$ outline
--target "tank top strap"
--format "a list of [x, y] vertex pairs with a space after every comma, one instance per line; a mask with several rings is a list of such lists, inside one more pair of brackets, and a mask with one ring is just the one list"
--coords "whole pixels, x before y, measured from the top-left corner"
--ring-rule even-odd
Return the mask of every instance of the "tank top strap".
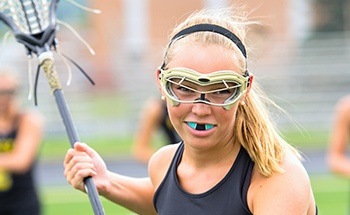
[[172, 170], [177, 167], [178, 164], [181, 159], [184, 148], [184, 145], [182, 140], [179, 145], [171, 162], [166, 174], [163, 180], [157, 189], [154, 195], [153, 199], [153, 203], [156, 209], [156, 204], [159, 193], [162, 188], [166, 182], [166, 181], [172, 173]]

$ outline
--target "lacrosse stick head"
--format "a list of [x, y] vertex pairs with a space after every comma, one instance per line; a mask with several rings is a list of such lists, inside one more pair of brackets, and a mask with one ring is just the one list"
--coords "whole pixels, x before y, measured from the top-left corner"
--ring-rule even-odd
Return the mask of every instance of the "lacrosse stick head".
[[33, 53], [39, 56], [42, 53], [56, 47], [56, 41], [55, 37], [57, 28], [56, 19], [56, 11], [58, 0], [0, 0], [0, 20], [11, 29], [17, 41], [26, 47], [28, 56], [33, 54]]

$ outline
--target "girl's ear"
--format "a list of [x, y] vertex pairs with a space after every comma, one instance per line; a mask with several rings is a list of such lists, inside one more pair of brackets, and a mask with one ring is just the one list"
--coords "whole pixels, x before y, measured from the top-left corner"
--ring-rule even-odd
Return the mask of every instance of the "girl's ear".
[[251, 89], [253, 83], [254, 75], [252, 74], [250, 74], [248, 82], [248, 86], [247, 93], [248, 94]]
[[254, 75], [250, 73], [249, 78], [247, 91], [244, 96], [242, 100], [244, 102], [245, 99], [249, 93], [251, 89], [254, 77]]
[[158, 88], [162, 95], [163, 95], [161, 86], [160, 81], [161, 69], [159, 68], [161, 67], [157, 68], [156, 73], [156, 80]]

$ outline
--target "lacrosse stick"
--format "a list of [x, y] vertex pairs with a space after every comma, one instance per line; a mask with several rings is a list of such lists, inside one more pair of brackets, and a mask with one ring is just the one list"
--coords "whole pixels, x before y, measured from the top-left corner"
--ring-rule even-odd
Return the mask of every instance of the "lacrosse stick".
[[[55, 37], [57, 28], [56, 17], [56, 11], [59, 0], [0, 0], [0, 20], [11, 29], [17, 41], [25, 46], [28, 56], [37, 55], [39, 63], [37, 75], [41, 67], [43, 69], [48, 80], [51, 89], [56, 101], [60, 114], [62, 118], [70, 141], [71, 147], [73, 147], [75, 142], [79, 141], [78, 135], [74, 126], [68, 109], [66, 103], [58, 77], [54, 62], [54, 57], [52, 51], [56, 51], [57, 46], [57, 42]], [[104, 211], [101, 204], [96, 187], [91, 177], [84, 178], [85, 189], [89, 197], [95, 215], [103, 215]], [[70, 58], [67, 59], [72, 62]]]

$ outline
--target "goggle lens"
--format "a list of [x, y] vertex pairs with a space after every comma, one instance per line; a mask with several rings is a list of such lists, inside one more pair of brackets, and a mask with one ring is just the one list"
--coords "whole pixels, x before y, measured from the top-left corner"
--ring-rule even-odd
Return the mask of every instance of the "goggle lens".
[[201, 100], [205, 100], [215, 104], [225, 104], [226, 100], [234, 98], [238, 95], [239, 91], [240, 84], [236, 82], [230, 81], [224, 81], [220, 84], [216, 84], [208, 85], [205, 91], [202, 91], [199, 86], [192, 82], [187, 80], [182, 80], [178, 78], [167, 79], [168, 88], [174, 96], [176, 96], [180, 102], [193, 102]]

